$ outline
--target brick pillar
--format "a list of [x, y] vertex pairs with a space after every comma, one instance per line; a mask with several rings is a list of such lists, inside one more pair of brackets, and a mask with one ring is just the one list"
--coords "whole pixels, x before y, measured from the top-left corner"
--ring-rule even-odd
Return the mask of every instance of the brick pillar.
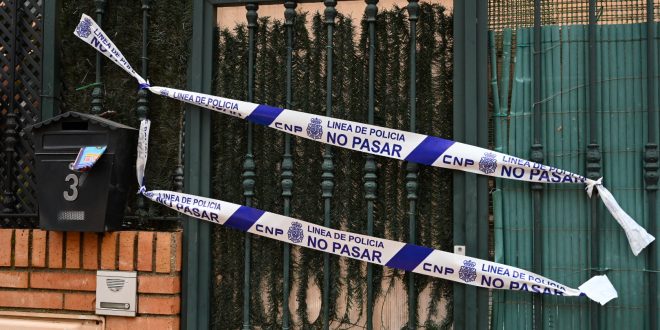
[[178, 329], [180, 324], [181, 286], [180, 282], [182, 237], [180, 232], [159, 232], [129, 231], [100, 234], [68, 232], [48, 232], [40, 230], [0, 229], [0, 308], [13, 311], [94, 314], [95, 304], [96, 270], [138, 271], [138, 309], [137, 318], [105, 316], [106, 329]]

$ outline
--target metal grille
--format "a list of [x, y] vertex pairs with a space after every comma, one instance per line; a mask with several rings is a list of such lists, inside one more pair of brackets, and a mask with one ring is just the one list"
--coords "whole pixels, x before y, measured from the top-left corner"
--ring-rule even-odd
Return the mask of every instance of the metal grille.
[[[506, 28], [532, 27], [534, 19], [534, 0], [489, 0], [488, 4], [489, 10], [489, 26], [491, 30], [499, 30]], [[588, 24], [588, 16], [589, 0], [541, 0], [542, 25], [555, 25]], [[646, 21], [646, 0], [606, 0], [597, 2], [597, 19], [599, 24], [611, 24], [640, 23]], [[657, 21], [660, 11], [660, 3], [656, 2], [654, 8]]]
[[0, 97], [0, 112], [3, 119], [1, 123], [2, 131], [0, 159], [0, 179], [2, 183], [2, 213], [34, 213], [36, 209], [32, 146], [28, 137], [24, 136], [23, 129], [39, 120], [41, 103], [40, 94], [41, 89], [42, 53], [43, 0], [24, 0], [20, 1], [2, 0], [0, 4], [0, 69], [0, 89], [2, 93]]

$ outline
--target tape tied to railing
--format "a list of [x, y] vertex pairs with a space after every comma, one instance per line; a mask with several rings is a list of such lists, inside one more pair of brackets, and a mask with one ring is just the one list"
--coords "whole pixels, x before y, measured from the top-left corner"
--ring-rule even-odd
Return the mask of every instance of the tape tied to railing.
[[74, 34], [109, 58], [137, 80], [140, 88], [145, 88], [153, 93], [240, 118], [284, 132], [330, 145], [357, 151], [426, 165], [515, 180], [545, 183], [584, 183], [590, 197], [594, 186], [607, 209], [624, 230], [633, 254], [637, 255], [655, 239], [623, 210], [608, 190], [602, 185], [601, 180], [595, 181], [565, 170], [482, 148], [437, 137], [345, 120], [199, 93], [164, 87], [150, 85], [145, 79], [135, 72], [119, 50], [95, 22], [88, 16], [83, 14]]
[[142, 172], [146, 166], [148, 137], [150, 122], [144, 119], [141, 124], [138, 144], [137, 177], [141, 185], [139, 192], [150, 199], [185, 215], [238, 230], [299, 246], [375, 264], [380, 265], [485, 288], [520, 291], [559, 296], [586, 296], [602, 305], [619, 296], [606, 275], [595, 276], [576, 289], [520, 268], [416, 245], [333, 229], [293, 218], [219, 200], [182, 193], [160, 190], [149, 191], [140, 181], [144, 176]]

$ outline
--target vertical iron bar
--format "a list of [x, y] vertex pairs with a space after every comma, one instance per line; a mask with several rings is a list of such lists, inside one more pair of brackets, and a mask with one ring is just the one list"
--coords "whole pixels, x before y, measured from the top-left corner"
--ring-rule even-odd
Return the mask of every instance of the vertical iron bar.
[[[649, 208], [648, 225], [649, 230], [652, 235], [657, 235], [657, 207], [658, 171], [659, 167], [658, 160], [658, 151], [656, 125], [656, 93], [655, 77], [656, 75], [656, 53], [654, 11], [654, 0], [647, 0], [646, 6], [647, 14], [647, 20], [646, 24], [647, 30], [647, 98], [648, 109], [647, 111], [648, 119], [648, 141], [645, 147], [645, 176], [647, 195]], [[658, 293], [657, 289], [658, 281], [658, 250], [657, 246], [651, 246], [648, 250], [647, 268], [652, 271], [646, 273], [649, 275], [649, 302], [648, 313], [650, 320], [650, 329], [658, 329]]]
[[[465, 114], [470, 108], [466, 107], [467, 100], [466, 93], [466, 88], [468, 65], [466, 48], [468, 12], [467, 8], [469, 1], [463, 0], [455, 0], [453, 25], [454, 29], [454, 47], [453, 60], [454, 64], [453, 81], [453, 135], [455, 140], [468, 142], [466, 138]], [[466, 236], [465, 229], [468, 218], [468, 212], [465, 195], [469, 187], [466, 182], [469, 175], [460, 171], [453, 171], [453, 178], [453, 233], [452, 237], [455, 251], [466, 244]], [[461, 330], [467, 328], [466, 310], [467, 287], [456, 282], [453, 286], [453, 303], [454, 319], [453, 325], [454, 329]], [[465, 254], [465, 249], [460, 250]]]
[[[142, 21], [143, 25], [142, 34], [142, 45], [141, 68], [141, 73], [142, 77], [148, 80], [148, 62], [149, 26], [149, 20], [150, 0], [142, 0]], [[138, 118], [142, 120], [147, 118], [149, 107], [148, 93], [146, 89], [141, 89], [138, 91], [137, 112]]]
[[[378, 0], [366, 0], [366, 19], [368, 24], [369, 42], [368, 77], [368, 124], [374, 124], [375, 94], [375, 30]], [[374, 155], [367, 155], [364, 170], [364, 178], [365, 198], [367, 201], [367, 235], [372, 236], [374, 223], [374, 203], [376, 196], [377, 183], [376, 166]], [[373, 316], [373, 269], [372, 264], [367, 264], [367, 306], [366, 310], [367, 320], [367, 330], [373, 329]]]
[[15, 87], [16, 79], [17, 39], [19, 1], [13, 1], [13, 16], [11, 24], [11, 47], [9, 59], [10, 65], [10, 79], [8, 87], [10, 91], [9, 98], [7, 102], [7, 110], [5, 126], [5, 145], [6, 175], [6, 181], [3, 195], [3, 213], [13, 213], [16, 209], [14, 186], [14, 150], [17, 140], [18, 135], [16, 130], [17, 126], [15, 107]]
[[[418, 0], [409, 0], [407, 8], [410, 24], [410, 39], [409, 44], [410, 50], [410, 74], [409, 97], [410, 101], [409, 106], [409, 113], [410, 119], [409, 128], [411, 132], [416, 132], [416, 57], [417, 53], [416, 44], [416, 25], [419, 13], [419, 5]], [[406, 165], [406, 180], [407, 198], [409, 202], [409, 243], [416, 244], [416, 207], [418, 183], [417, 181], [418, 163], [408, 162]], [[415, 282], [414, 274], [410, 271], [408, 274], [408, 329], [417, 329], [417, 292]]]
[[[326, 68], [326, 116], [332, 117], [332, 92], [333, 70], [333, 29], [337, 12], [335, 7], [338, 1], [334, 0], [325, 0], [324, 2], [326, 7], [324, 12], [327, 29]], [[331, 201], [333, 194], [334, 183], [333, 181], [334, 177], [333, 173], [334, 169], [332, 149], [329, 145], [325, 145], [324, 160], [322, 166], [322, 196], [324, 199], [324, 226], [330, 227], [331, 223]], [[325, 252], [324, 257], [323, 275], [323, 294], [322, 298], [323, 312], [323, 330], [329, 329], [330, 317], [330, 254]]]
[[[102, 54], [96, 51], [96, 75], [95, 86], [92, 92], [91, 113], [97, 115], [102, 113], [103, 107], [103, 98], [102, 79]], [[100, 28], [101, 27], [106, 5], [106, 0], [94, 0], [96, 7], [95, 14], [96, 12], [96, 21]]]
[[[543, 163], [544, 156], [541, 141], [541, 86], [542, 82], [541, 59], [542, 53], [541, 44], [541, 0], [534, 0], [534, 50], [533, 93], [534, 97], [533, 118], [533, 143], [531, 147], [531, 160], [538, 163]], [[543, 185], [539, 183], [531, 183], [533, 203], [533, 271], [537, 273], [542, 273], [543, 247], [542, 242], [541, 195]], [[542, 295], [533, 295], [534, 321], [534, 329], [542, 329], [543, 321], [543, 300]]]
[[[296, 1], [292, 0], [284, 1], [285, 10], [284, 14], [287, 37], [286, 87], [286, 108], [290, 109], [293, 108], [292, 101], [292, 67], [293, 45], [294, 29], [295, 9], [297, 5]], [[291, 152], [291, 136], [285, 133], [285, 147], [282, 164], [282, 193], [284, 205], [284, 216], [290, 216], [290, 207], [293, 183], [293, 164]], [[290, 291], [289, 287], [290, 277], [290, 244], [285, 243], [283, 250], [283, 302], [282, 309], [283, 313], [282, 322], [282, 329], [289, 330], [289, 297]]]
[[[477, 102], [476, 113], [476, 125], [477, 145], [486, 149], [489, 143], [488, 114], [488, 6], [488, 1], [477, 1], [476, 4], [476, 61], [475, 65], [477, 72], [475, 84]], [[489, 178], [479, 174], [476, 178], [477, 215], [475, 223], [477, 234], [476, 247], [477, 245], [477, 258], [485, 259], [489, 259], [489, 248], [488, 244], [489, 238]], [[476, 289], [477, 309], [477, 329], [484, 329], [488, 328], [489, 324], [488, 318], [489, 314], [489, 290], [482, 288]]]
[[[142, 77], [148, 80], [148, 54], [149, 20], [150, 0], [142, 0], [142, 21], [143, 25], [142, 30], [142, 40], [141, 73]], [[148, 91], [145, 89], [139, 89], [138, 94], [137, 108], [136, 110], [138, 118], [141, 121], [147, 118], [149, 108]], [[137, 196], [138, 214], [141, 215], [145, 215], [146, 214], [144, 197], [140, 194]], [[143, 184], [142, 182], [138, 184]]]
[[[506, 115], [502, 110], [500, 100], [500, 95], [498, 83], [497, 48], [495, 37], [495, 32], [491, 30], [488, 33], [490, 54], [491, 76], [491, 89], [493, 97], [493, 103], [494, 141], [494, 147], [496, 151], [503, 152], [503, 148], [502, 144], [504, 128], [503, 123]], [[492, 193], [493, 203], [494, 237], [495, 262], [502, 262], [497, 258], [501, 258], [503, 234], [501, 230], [502, 212], [502, 182], [501, 178], [495, 178], [495, 188]], [[502, 66], [503, 68], [506, 64], [503, 59]]]
[[[254, 73], [255, 51], [255, 36], [257, 28], [258, 12], [258, 4], [246, 4], [247, 11], [246, 16], [248, 24], [248, 79], [247, 84], [248, 98], [248, 102], [254, 102]], [[253, 123], [247, 122], [247, 149], [245, 159], [243, 165], [243, 171], [242, 175], [243, 179], [243, 192], [246, 206], [252, 206], [252, 198], [254, 197], [255, 175], [255, 165], [253, 153]], [[247, 231], [244, 235], [244, 264], [243, 299], [243, 330], [250, 329], [250, 286], [251, 252], [251, 236]]]
[[61, 9], [61, 0], [44, 1], [43, 49], [43, 59], [42, 66], [43, 78], [42, 89], [43, 93], [42, 98], [42, 104], [40, 120], [46, 120], [51, 118], [59, 111], [60, 101], [60, 92], [61, 88], [59, 74], [60, 47], [61, 47], [59, 23], [59, 17]]
[[[596, 85], [597, 73], [597, 57], [596, 36], [597, 22], [596, 9], [596, 0], [589, 0], [588, 49], [589, 62], [588, 67], [588, 91], [589, 117], [589, 143], [587, 147], [587, 177], [594, 180], [599, 178], [601, 169], [600, 162], [601, 158], [600, 151], [600, 147], [597, 141], [597, 119], [596, 115], [597, 97]], [[599, 215], [598, 211], [599, 207], [598, 197], [595, 196], [591, 198], [590, 206], [591, 210], [590, 261], [592, 271], [591, 276], [599, 274], [599, 225], [598, 221]], [[600, 323], [599, 318], [600, 306], [592, 302], [590, 305], [590, 317], [591, 329], [600, 329]], [[593, 193], [597, 194], [597, 190]]]

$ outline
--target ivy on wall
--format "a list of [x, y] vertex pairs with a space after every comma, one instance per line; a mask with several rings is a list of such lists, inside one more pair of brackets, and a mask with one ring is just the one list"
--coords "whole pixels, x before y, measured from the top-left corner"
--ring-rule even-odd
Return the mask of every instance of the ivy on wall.
[[[420, 133], [452, 138], [452, 16], [443, 6], [423, 3], [418, 24], [417, 89], [417, 128]], [[409, 24], [405, 7], [379, 11], [377, 25], [375, 124], [405, 130], [409, 129]], [[367, 86], [368, 45], [366, 22], [338, 15], [334, 34], [333, 117], [363, 122], [367, 120]], [[296, 18], [293, 57], [293, 103], [288, 107], [310, 113], [325, 114], [326, 82], [325, 66], [327, 34], [322, 14], [298, 13]], [[217, 328], [240, 328], [242, 324], [242, 301], [244, 234], [216, 226], [213, 233], [214, 285], [213, 325]], [[281, 321], [282, 281], [282, 243], [253, 236], [251, 268], [251, 325], [264, 328], [277, 328]], [[451, 175], [448, 170], [420, 166], [417, 218], [419, 244], [445, 250], [452, 250]], [[217, 198], [240, 204], [244, 202], [241, 173], [246, 149], [246, 122], [215, 113], [214, 118], [214, 193]], [[366, 234], [366, 204], [363, 185], [364, 154], [334, 148], [334, 191], [332, 201], [332, 227]], [[283, 22], [265, 17], [259, 19], [256, 43], [255, 102], [285, 107], [286, 32]], [[401, 241], [408, 241], [408, 207], [405, 162], [378, 157], [378, 189], [374, 215], [376, 236]], [[292, 141], [294, 165], [292, 217], [323, 224], [323, 201], [321, 194], [323, 144], [295, 137]], [[283, 134], [268, 128], [255, 125], [253, 142], [256, 167], [254, 207], [282, 214], [280, 165], [284, 148]], [[247, 100], [247, 27], [241, 25], [219, 31], [215, 95]], [[344, 298], [345, 311], [336, 310], [334, 302], [330, 306], [332, 319], [348, 327], [351, 322], [347, 310], [363, 310], [365, 303], [366, 272], [362, 262], [345, 258], [331, 257], [331, 303]], [[321, 328], [321, 316], [310, 319], [306, 303], [308, 285], [323, 287], [323, 253], [294, 247], [291, 274], [298, 308], [291, 311], [299, 328]], [[419, 320], [421, 326], [428, 328], [448, 328], [451, 324], [451, 302], [446, 311], [440, 311], [440, 299], [451, 300], [451, 285], [441, 280], [416, 276], [418, 293], [430, 285], [432, 291], [428, 314], [448, 313], [443, 321]], [[391, 272], [374, 266], [374, 288], [381, 291], [381, 282], [390, 287], [395, 279], [405, 278], [404, 272]], [[384, 292], [377, 291], [375, 300]]]

